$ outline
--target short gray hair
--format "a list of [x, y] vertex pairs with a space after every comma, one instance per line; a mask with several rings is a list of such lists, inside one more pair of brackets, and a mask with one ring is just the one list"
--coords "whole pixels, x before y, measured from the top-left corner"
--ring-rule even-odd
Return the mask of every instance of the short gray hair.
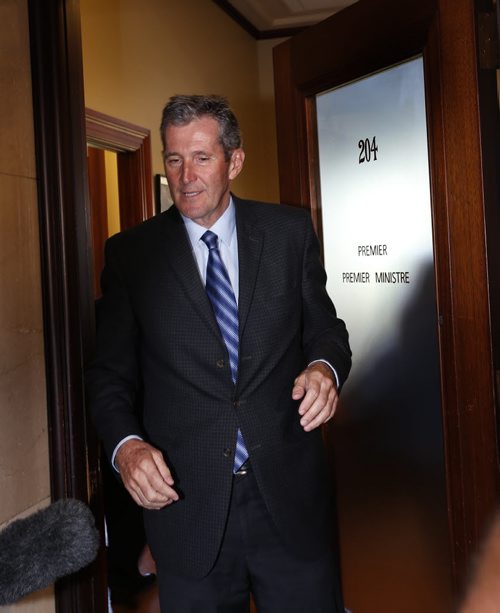
[[205, 117], [210, 117], [216, 120], [219, 126], [220, 142], [223, 148], [226, 160], [229, 160], [233, 151], [242, 146], [242, 138], [238, 120], [230, 107], [226, 98], [216, 95], [173, 95], [163, 109], [160, 129], [163, 148], [166, 149], [165, 135], [166, 129], [169, 125], [180, 126], [189, 124], [193, 120]]

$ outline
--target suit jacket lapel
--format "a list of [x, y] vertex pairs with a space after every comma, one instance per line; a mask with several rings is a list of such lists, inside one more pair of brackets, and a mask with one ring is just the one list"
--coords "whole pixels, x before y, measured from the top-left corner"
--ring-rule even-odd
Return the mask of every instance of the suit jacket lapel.
[[195, 258], [192, 252], [191, 244], [182, 219], [176, 208], [172, 206], [164, 216], [163, 230], [163, 251], [165, 260], [176, 275], [181, 289], [210, 328], [225, 347], [224, 343], [209, 300], [199, 273]]
[[239, 317], [240, 339], [243, 333], [252, 301], [254, 292], [255, 285], [259, 268], [263, 239], [262, 231], [258, 229], [251, 211], [249, 203], [241, 200], [233, 196], [236, 209], [236, 218], [238, 242], [239, 276]]

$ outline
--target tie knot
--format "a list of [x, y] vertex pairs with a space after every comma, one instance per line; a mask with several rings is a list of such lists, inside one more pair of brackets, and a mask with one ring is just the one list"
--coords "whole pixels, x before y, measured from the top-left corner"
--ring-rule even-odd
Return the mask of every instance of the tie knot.
[[207, 230], [201, 237], [201, 239], [207, 246], [209, 250], [218, 248], [218, 236], [213, 232], [209, 230]]

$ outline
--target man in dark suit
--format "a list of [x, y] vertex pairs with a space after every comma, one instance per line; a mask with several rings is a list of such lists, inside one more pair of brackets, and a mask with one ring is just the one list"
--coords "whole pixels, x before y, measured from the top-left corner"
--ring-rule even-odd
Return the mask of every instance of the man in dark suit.
[[[332, 509], [329, 479], [320, 426], [334, 415], [339, 391], [351, 368], [348, 335], [325, 289], [326, 275], [320, 263], [318, 243], [308, 213], [301, 209], [242, 200], [230, 193], [230, 182], [240, 173], [245, 159], [238, 122], [224, 99], [214, 96], [174, 96], [164, 108], [161, 127], [166, 175], [175, 206], [162, 214], [108, 240], [102, 282], [103, 294], [96, 355], [88, 371], [88, 396], [95, 423], [109, 456], [134, 500], [144, 508], [147, 538], [157, 564], [161, 606], [166, 613], [247, 612], [250, 590], [260, 610], [275, 613], [343, 612], [338, 576], [331, 550]], [[136, 421], [134, 398], [143, 394], [143, 424]]]

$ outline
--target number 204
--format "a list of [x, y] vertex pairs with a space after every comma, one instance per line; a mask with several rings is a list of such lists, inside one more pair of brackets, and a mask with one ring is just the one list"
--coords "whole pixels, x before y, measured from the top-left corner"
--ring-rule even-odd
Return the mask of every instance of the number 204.
[[374, 136], [371, 140], [371, 142], [369, 138], [364, 139], [360, 139], [358, 143], [358, 148], [360, 149], [358, 161], [360, 164], [377, 160], [378, 147], [376, 143], [376, 137]]

